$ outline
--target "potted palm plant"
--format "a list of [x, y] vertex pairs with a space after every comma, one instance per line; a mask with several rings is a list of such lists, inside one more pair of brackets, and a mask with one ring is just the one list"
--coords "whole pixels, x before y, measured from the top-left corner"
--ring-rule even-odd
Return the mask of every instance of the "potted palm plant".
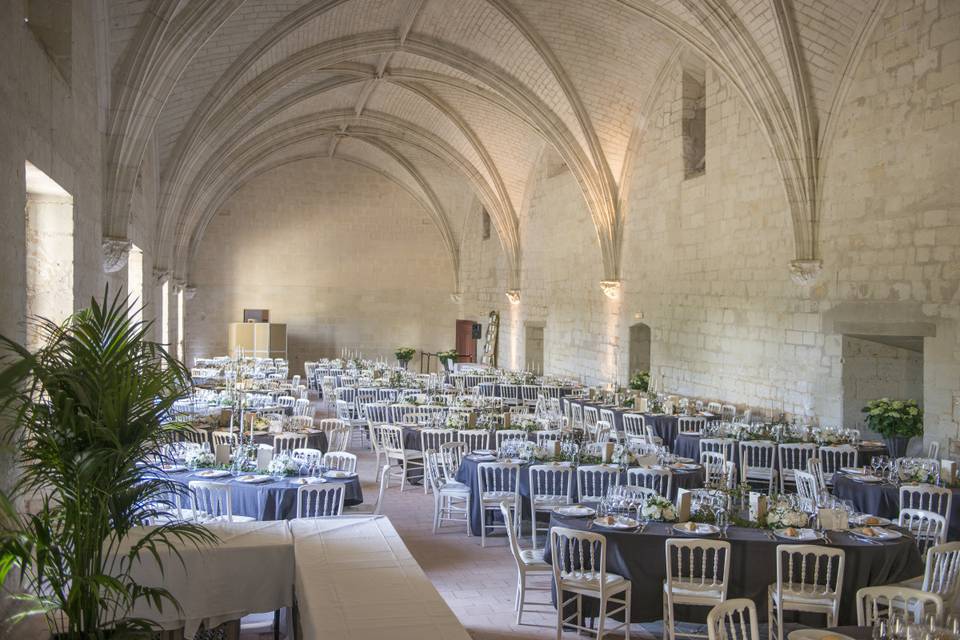
[[923, 431], [923, 411], [917, 404], [916, 400], [894, 400], [884, 397], [870, 402], [861, 411], [866, 414], [866, 422], [869, 428], [883, 436], [886, 441], [889, 452], [891, 456], [901, 457], [905, 455], [909, 441], [912, 437], [922, 435]]
[[[190, 392], [187, 370], [160, 345], [146, 339], [151, 325], [132, 320], [129, 301], [105, 292], [103, 299], [69, 317], [61, 326], [44, 318], [30, 321], [44, 344], [33, 353], [9, 338], [0, 337], [0, 436], [15, 458], [18, 476], [10, 491], [0, 491], [0, 583], [15, 584], [14, 599], [18, 601], [10, 622], [34, 615], [44, 615], [54, 638], [83, 639], [149, 637], [150, 621], [132, 616], [133, 606], [143, 601], [154, 609], [179, 605], [166, 589], [137, 584], [131, 573], [140, 556], [150, 556], [161, 565], [164, 557], [178, 557], [175, 545], [213, 543], [214, 535], [198, 525], [180, 522], [143, 527], [163, 516], [184, 486], [154, 475], [163, 448], [186, 426], [165, 420], [175, 401]], [[14, 508], [28, 498], [34, 503], [29, 510]]]

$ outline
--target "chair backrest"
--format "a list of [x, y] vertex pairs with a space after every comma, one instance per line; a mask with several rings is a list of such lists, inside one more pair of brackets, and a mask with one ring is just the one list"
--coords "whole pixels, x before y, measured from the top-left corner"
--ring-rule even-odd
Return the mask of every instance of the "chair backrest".
[[731, 438], [700, 438], [699, 447], [700, 452], [716, 452], [721, 454], [725, 462], [733, 460], [733, 451], [736, 441]]
[[831, 477], [839, 469], [845, 467], [857, 467], [858, 449], [851, 445], [829, 445], [819, 447], [819, 458], [821, 462], [821, 470], [825, 477]]
[[191, 493], [194, 519], [202, 522], [214, 519], [220, 519], [233, 522], [232, 505], [230, 489], [226, 484], [207, 481], [189, 481], [188, 486]]
[[477, 471], [480, 495], [487, 492], [508, 493], [512, 494], [515, 501], [519, 495], [520, 482], [519, 478], [520, 468], [519, 464], [503, 462], [485, 462], [478, 464]]
[[739, 598], [726, 601], [712, 608], [707, 617], [707, 624], [708, 640], [759, 640], [759, 634], [756, 607], [755, 603], [749, 598]]
[[232, 446], [236, 445], [238, 442], [238, 432], [218, 431], [212, 431], [210, 436], [213, 446], [222, 445], [224, 444]]
[[583, 405], [578, 403], [568, 402], [568, 406], [571, 408], [572, 422], [573, 426], [575, 427], [584, 428], [584, 420]]
[[298, 488], [296, 518], [329, 517], [342, 515], [344, 501], [344, 483], [325, 483], [323, 484], [310, 484], [302, 485]]
[[716, 415], [721, 413], [721, 403], [715, 401], [711, 401], [706, 404], [707, 411]]
[[921, 509], [901, 508], [899, 516], [899, 525], [909, 530], [914, 536], [921, 555], [925, 555], [930, 548], [945, 542], [947, 529], [946, 520], [943, 516], [935, 512]]
[[451, 429], [443, 429], [425, 428], [420, 430], [421, 444], [421, 450], [425, 451], [429, 449], [433, 449], [439, 451], [441, 445], [453, 441], [456, 434], [455, 430]]
[[611, 424], [604, 420], [600, 420], [596, 423], [594, 437], [595, 441], [599, 443], [605, 443], [612, 440], [615, 440], [615, 433]]
[[643, 440], [646, 434], [646, 430], [645, 417], [640, 414], [624, 413], [622, 417], [623, 421], [624, 433], [628, 440]]
[[465, 442], [458, 440], [454, 440], [440, 445], [438, 452], [442, 473], [448, 482], [454, 480], [461, 463], [463, 457], [467, 452], [467, 446]]
[[389, 473], [390, 465], [386, 464], [380, 467], [380, 480], [377, 499], [372, 512], [372, 515], [380, 515], [382, 514], [387, 485], [389, 481]]
[[562, 431], [558, 430], [538, 430], [533, 433], [536, 439], [536, 443], [538, 447], [544, 447], [550, 442], [560, 440], [562, 436]]
[[808, 502], [808, 510], [816, 509], [820, 501], [820, 492], [819, 484], [816, 478], [811, 472], [797, 470], [794, 472], [797, 491], [800, 497]]
[[287, 423], [291, 429], [312, 429], [314, 422], [314, 417], [304, 415], [298, 416], [295, 415], [287, 418]]
[[594, 427], [599, 420], [599, 413], [597, 407], [587, 406], [583, 406], [583, 417], [584, 427], [589, 430]]
[[672, 483], [673, 474], [668, 468], [654, 468], [636, 467], [627, 469], [626, 480], [627, 486], [649, 488], [655, 490], [657, 494], [669, 498], [671, 497]]
[[942, 596], [945, 602], [950, 603], [954, 601], [960, 587], [960, 541], [943, 543], [927, 549], [926, 563], [922, 587], [924, 591], [936, 593]]
[[616, 422], [614, 410], [602, 408], [599, 411], [599, 420], [607, 423], [611, 428], [615, 428]]
[[277, 398], [276, 402], [278, 406], [286, 408], [293, 408], [296, 400], [295, 396], [290, 396], [284, 395]]
[[705, 481], [705, 486], [710, 487], [716, 487], [725, 484], [726, 480], [725, 475], [725, 468], [726, 462], [722, 454], [714, 451], [703, 451], [700, 455], [700, 464], [704, 467]]
[[520, 390], [522, 399], [525, 404], [532, 405], [536, 404], [540, 393], [540, 387], [535, 385], [521, 385]]
[[779, 602], [784, 602], [783, 596], [799, 596], [805, 598], [830, 598], [835, 616], [838, 610], [845, 563], [845, 553], [842, 549], [815, 545], [777, 545], [777, 578], [775, 586]]
[[466, 448], [469, 453], [478, 449], [489, 449], [489, 431], [485, 429], [467, 429], [465, 430], [458, 430], [456, 434], [456, 440], [466, 443]]
[[296, 449], [306, 448], [308, 439], [306, 435], [290, 433], [282, 433], [274, 436], [273, 442], [274, 452], [275, 455], [285, 452], [291, 452]]
[[817, 485], [820, 490], [821, 494], [825, 493], [827, 489], [826, 479], [823, 472], [823, 467], [820, 458], [816, 457], [813, 457], [807, 460], [807, 470], [816, 480]]
[[949, 528], [953, 493], [951, 489], [928, 484], [901, 485], [899, 493], [900, 503], [901, 508], [921, 509], [934, 512], [944, 516]]
[[739, 444], [739, 459], [741, 470], [741, 481], [745, 483], [748, 479], [760, 477], [768, 478], [776, 465], [777, 451], [776, 443], [769, 441], [755, 441], [741, 440]]
[[296, 461], [302, 464], [314, 461], [318, 462], [322, 460], [323, 452], [318, 449], [310, 448], [297, 448], [292, 451], [290, 455]]
[[332, 470], [344, 471], [350, 473], [355, 473], [357, 466], [357, 456], [348, 452], [338, 451], [332, 451], [324, 454], [322, 458], [323, 465]]
[[520, 394], [519, 385], [511, 384], [500, 384], [500, 396], [510, 404], [516, 404], [520, 398]]
[[311, 404], [309, 399], [300, 398], [295, 401], [294, 412], [294, 416], [309, 416]]
[[721, 420], [729, 422], [733, 421], [737, 414], [737, 409], [735, 405], [729, 404], [722, 404], [720, 410], [720, 414]]
[[398, 390], [390, 388], [378, 388], [377, 391], [377, 401], [381, 403], [387, 403], [387, 404], [395, 402], [398, 395]]
[[665, 544], [666, 589], [671, 592], [676, 588], [717, 591], [723, 600], [726, 596], [729, 583], [729, 570], [731, 546], [727, 541], [692, 538], [669, 538]]
[[500, 504], [500, 509], [506, 529], [511, 552], [519, 570], [522, 570], [524, 563], [522, 557], [522, 553], [517, 538], [512, 511], [512, 506], [509, 501], [502, 501]]
[[349, 445], [351, 432], [349, 427], [341, 427], [327, 433], [328, 444], [327, 449], [328, 452], [339, 452], [346, 451]]
[[706, 418], [700, 417], [680, 417], [678, 420], [678, 434], [683, 435], [702, 435], [707, 423]]
[[524, 430], [510, 429], [504, 429], [495, 431], [495, 447], [499, 450], [507, 440], [518, 441], [527, 441], [526, 433]]
[[609, 488], [619, 484], [619, 469], [616, 465], [582, 465], [577, 468], [577, 480], [578, 496], [581, 501], [599, 501], [605, 496]]
[[908, 624], [923, 624], [927, 607], [933, 607], [937, 619], [941, 617], [943, 610], [943, 599], [937, 594], [897, 585], [863, 587], [857, 591], [856, 600], [858, 626], [873, 627], [879, 620], [888, 619], [895, 613], [904, 617]]
[[185, 428], [179, 432], [183, 440], [197, 444], [202, 446], [209, 451], [210, 448], [210, 440], [208, 432], [191, 428]]
[[784, 480], [793, 481], [793, 471], [797, 469], [803, 470], [807, 470], [807, 459], [817, 456], [817, 448], [815, 444], [809, 443], [788, 443], [778, 445], [778, 450], [780, 474]]
[[572, 465], [556, 465], [546, 464], [544, 465], [533, 465], [528, 468], [529, 478], [530, 495], [535, 498], [539, 496], [557, 496], [572, 499], [574, 482]]
[[938, 459], [940, 456], [940, 442], [935, 440], [931, 440], [928, 445], [927, 454], [927, 458]]
[[[354, 401], [356, 396], [356, 389], [349, 386], [341, 386], [336, 389], [335, 393], [335, 397], [338, 402], [344, 401], [351, 405]], [[346, 375], [343, 379], [343, 384], [346, 384]]]
[[598, 585], [601, 591], [606, 584], [606, 538], [600, 534], [562, 527], [551, 527], [550, 532], [550, 540], [554, 578], [554, 584], [561, 588], [566, 581], [585, 581]]
[[336, 414], [338, 420], [347, 421], [351, 420], [354, 414], [354, 406], [352, 401], [340, 400], [336, 400]]

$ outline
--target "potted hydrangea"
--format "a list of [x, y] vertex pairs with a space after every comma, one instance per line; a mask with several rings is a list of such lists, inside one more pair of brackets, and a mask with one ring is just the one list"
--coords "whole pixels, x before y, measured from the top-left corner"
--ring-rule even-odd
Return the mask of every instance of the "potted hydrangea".
[[772, 505], [767, 514], [766, 519], [766, 526], [772, 529], [792, 528], [802, 528], [808, 525], [809, 519], [808, 514], [795, 508], [787, 500], [778, 500]]
[[894, 400], [884, 397], [870, 402], [861, 411], [866, 414], [866, 423], [869, 428], [884, 437], [891, 456], [900, 457], [905, 455], [909, 441], [912, 437], [922, 435], [923, 431], [923, 411], [917, 404], [916, 400]]

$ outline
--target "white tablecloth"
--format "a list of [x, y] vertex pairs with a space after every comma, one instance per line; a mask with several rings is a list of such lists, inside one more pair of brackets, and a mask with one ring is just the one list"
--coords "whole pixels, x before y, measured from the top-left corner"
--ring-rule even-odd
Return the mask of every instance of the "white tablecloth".
[[144, 600], [139, 603], [132, 615], [151, 619], [165, 629], [184, 628], [185, 638], [191, 638], [203, 622], [209, 628], [251, 613], [271, 611], [291, 606], [293, 602], [294, 551], [292, 535], [285, 521], [211, 524], [207, 526], [220, 538], [219, 544], [198, 549], [191, 544], [177, 544], [184, 561], [182, 565], [175, 555], [169, 554], [164, 562], [164, 572], [162, 576], [156, 563], [148, 553], [140, 553], [141, 562], [133, 567], [133, 578], [145, 586], [163, 586], [178, 600], [182, 612], [165, 602], [161, 613], [149, 608]]
[[329, 638], [406, 640], [443, 639], [469, 640], [468, 634], [413, 558], [388, 519], [382, 516], [359, 516], [324, 519], [291, 520], [289, 525], [294, 537], [296, 595], [302, 639]]

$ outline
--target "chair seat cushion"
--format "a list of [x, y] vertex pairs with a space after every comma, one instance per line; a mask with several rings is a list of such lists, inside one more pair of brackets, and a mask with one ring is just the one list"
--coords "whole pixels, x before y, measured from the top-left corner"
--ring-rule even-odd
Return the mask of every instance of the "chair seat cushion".
[[481, 499], [485, 502], [498, 502], [504, 499], [513, 499], [516, 495], [514, 491], [486, 491], [481, 494]]
[[[795, 585], [791, 583], [784, 583], [783, 605], [788, 607], [797, 605], [823, 607], [831, 607], [835, 601], [832, 597], [818, 593], [809, 592], [805, 593], [800, 593], [799, 585]], [[770, 585], [770, 594], [775, 604], [779, 603], [776, 591], [776, 585]]]
[[560, 495], [535, 495], [533, 499], [536, 506], [545, 505], [543, 506], [565, 505], [570, 503], [570, 499], [566, 496]]
[[541, 565], [544, 567], [548, 568], [551, 566], [544, 562], [544, 550], [540, 549], [539, 550], [533, 549], [520, 550], [520, 558], [524, 565], [532, 566]]
[[[565, 577], [561, 577], [564, 589], [594, 589], [599, 590], [600, 586], [599, 574], [588, 574], [578, 575], [570, 574]], [[605, 576], [605, 585], [608, 589], [630, 584], [627, 580], [617, 574], [607, 573]]]
[[[715, 600], [719, 603], [722, 597], [722, 590], [716, 587], [706, 586], [701, 586], [690, 584], [680, 585], [674, 584], [672, 587], [672, 596], [674, 600], [699, 599], [708, 599]], [[667, 590], [667, 585], [664, 581], [664, 594]]]

